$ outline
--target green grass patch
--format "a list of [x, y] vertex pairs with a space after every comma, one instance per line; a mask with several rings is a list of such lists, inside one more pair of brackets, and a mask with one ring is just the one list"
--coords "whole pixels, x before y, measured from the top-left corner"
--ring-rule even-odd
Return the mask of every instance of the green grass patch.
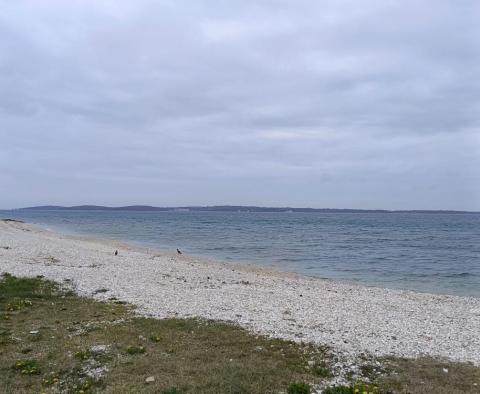
[[126, 351], [129, 355], [142, 354], [146, 352], [146, 348], [143, 346], [131, 346], [127, 347]]
[[37, 299], [45, 300], [57, 296], [59, 293], [59, 287], [56, 283], [39, 278], [18, 278], [7, 273], [4, 273], [0, 281], [0, 305], [2, 309], [6, 309], [6, 306], [21, 301]]
[[308, 384], [302, 382], [300, 383], [292, 383], [288, 386], [287, 390], [287, 394], [310, 394], [312, 390], [311, 386]]

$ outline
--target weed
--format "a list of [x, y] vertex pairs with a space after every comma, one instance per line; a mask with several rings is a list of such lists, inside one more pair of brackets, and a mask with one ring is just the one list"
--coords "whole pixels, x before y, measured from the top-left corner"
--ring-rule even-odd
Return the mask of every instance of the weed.
[[148, 338], [153, 342], [156, 342], [157, 343], [161, 341], [161, 337], [157, 335], [152, 335]]
[[292, 383], [288, 386], [287, 391], [288, 394], [310, 394], [311, 392], [311, 386], [308, 384], [301, 382], [297, 383]]
[[40, 369], [36, 360], [32, 359], [26, 359], [24, 360], [19, 360], [15, 363], [14, 368], [16, 370], [21, 372], [21, 374], [28, 375], [38, 374], [40, 373]]
[[5, 310], [8, 312], [18, 311], [23, 309], [27, 307], [31, 307], [33, 304], [30, 300], [27, 299], [23, 300], [16, 300], [10, 303], [6, 303]]
[[331, 371], [327, 368], [318, 366], [313, 368], [312, 371], [315, 375], [319, 377], [326, 378], [332, 376]]
[[145, 347], [141, 346], [129, 346], [126, 350], [127, 353], [131, 355], [140, 354], [146, 353], [144, 352], [146, 351]]
[[75, 357], [80, 360], [84, 361], [89, 359], [92, 358], [92, 353], [89, 351], [80, 351], [75, 353]]

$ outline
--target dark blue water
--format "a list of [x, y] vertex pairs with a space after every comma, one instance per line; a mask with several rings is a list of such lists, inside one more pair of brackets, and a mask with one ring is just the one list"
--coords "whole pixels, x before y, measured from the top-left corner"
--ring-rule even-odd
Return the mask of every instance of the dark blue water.
[[190, 254], [210, 257], [233, 262], [246, 262], [319, 277], [345, 280], [382, 287], [411, 289], [421, 291], [480, 297], [480, 214], [400, 213], [248, 213], [226, 212], [151, 212], [69, 211], [0, 211], [1, 217], [15, 217], [60, 231], [128, 241], [161, 248], [179, 248]]

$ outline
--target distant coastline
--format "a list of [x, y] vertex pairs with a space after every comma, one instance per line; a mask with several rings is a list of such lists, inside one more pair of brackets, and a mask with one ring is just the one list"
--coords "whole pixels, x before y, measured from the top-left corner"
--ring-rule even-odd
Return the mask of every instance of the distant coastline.
[[193, 212], [282, 212], [287, 213], [291, 212], [302, 213], [379, 213], [434, 213], [457, 214], [467, 213], [472, 214], [480, 214], [479, 211], [441, 210], [390, 210], [376, 209], [372, 210], [368, 209], [351, 209], [347, 208], [343, 209], [335, 208], [309, 208], [277, 207], [245, 206], [226, 205], [206, 206], [190, 206], [168, 207], [159, 207], [144, 205], [134, 205], [114, 207], [93, 205], [63, 206], [47, 205], [45, 206], [38, 206], [10, 209], [11, 210], [49, 210], [94, 211], [146, 211], [155, 212], [164, 211]]

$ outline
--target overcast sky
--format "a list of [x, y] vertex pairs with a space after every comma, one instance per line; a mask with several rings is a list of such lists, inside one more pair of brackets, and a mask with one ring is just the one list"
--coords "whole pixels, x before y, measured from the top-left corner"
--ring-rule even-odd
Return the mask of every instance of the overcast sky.
[[0, 208], [48, 204], [99, 204], [108, 205], [149, 204], [161, 206], [231, 204], [251, 205], [407, 209], [453, 209], [480, 210], [480, 6], [479, 0], [327, 0], [266, 0], [190, 1], [102, 0], [0, 0]]

